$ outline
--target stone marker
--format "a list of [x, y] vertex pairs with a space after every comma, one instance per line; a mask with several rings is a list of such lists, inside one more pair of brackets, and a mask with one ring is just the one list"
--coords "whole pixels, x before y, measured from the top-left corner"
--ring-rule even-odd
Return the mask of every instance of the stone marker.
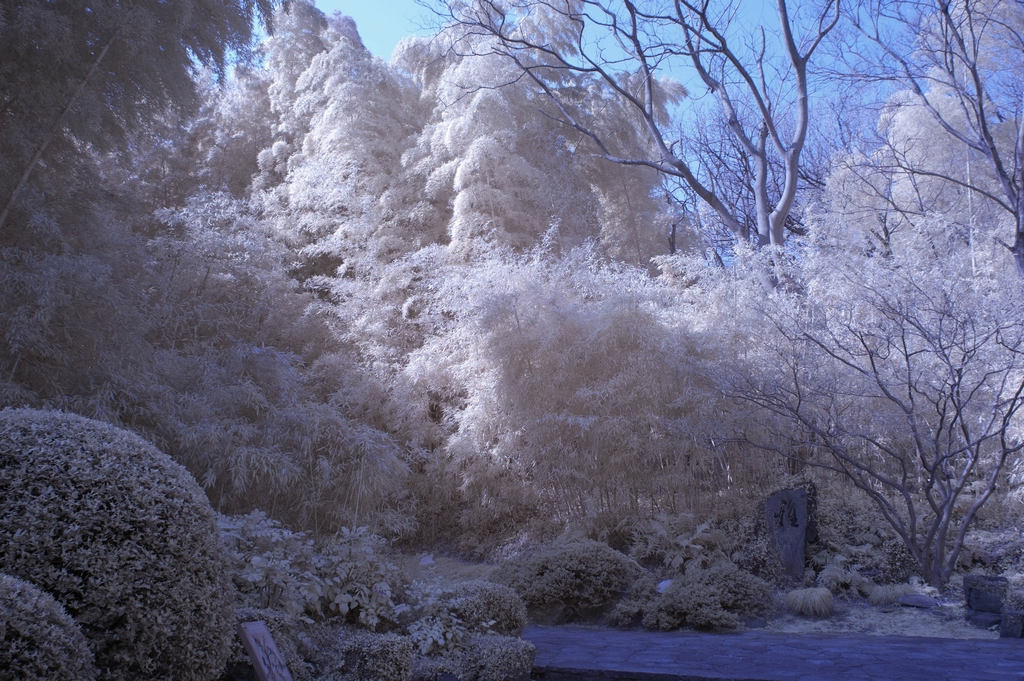
[[778, 491], [769, 496], [765, 503], [765, 523], [770, 542], [780, 561], [785, 575], [800, 580], [804, 575], [805, 545], [808, 538], [808, 494], [806, 489], [797, 488]]
[[966, 604], [969, 609], [980, 612], [1000, 613], [1008, 588], [1008, 580], [1001, 576], [972, 574], [964, 576], [963, 582]]
[[927, 609], [936, 607], [940, 604], [936, 599], [923, 594], [913, 593], [908, 593], [900, 596], [898, 600], [899, 604], [903, 606]]
[[976, 611], [967, 609], [965, 618], [968, 623], [979, 628], [992, 630], [1001, 626], [1002, 616], [998, 613]]
[[1000, 638], [1020, 638], [1024, 637], [1024, 611], [1008, 610], [1004, 609], [1001, 616], [1000, 631]]
[[283, 656], [278, 649], [265, 623], [261, 621], [239, 623], [239, 635], [260, 681], [293, 681]]

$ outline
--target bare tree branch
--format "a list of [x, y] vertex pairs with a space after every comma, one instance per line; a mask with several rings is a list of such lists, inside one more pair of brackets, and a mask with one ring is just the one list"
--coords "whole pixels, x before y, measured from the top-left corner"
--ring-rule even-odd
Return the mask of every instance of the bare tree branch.
[[950, 289], [948, 282], [924, 283], [895, 269], [883, 270], [881, 278], [843, 277], [843, 286], [858, 316], [847, 316], [840, 308], [815, 309], [805, 304], [792, 306], [782, 299], [766, 313], [783, 341], [775, 346], [779, 369], [755, 380], [748, 377], [736, 382], [736, 397], [782, 419], [794, 428], [789, 449], [784, 434], [746, 436], [755, 447], [776, 452], [806, 451], [808, 438], [815, 443], [804, 463], [840, 473], [870, 497], [919, 562], [922, 576], [939, 587], [952, 575], [967, 528], [996, 489], [1011, 457], [1024, 449], [1015, 427], [1024, 403], [1024, 323], [1019, 315], [988, 314], [971, 295]]
[[[777, 14], [783, 42], [780, 54], [769, 53], [763, 38], [758, 49], [749, 54], [731, 45], [727, 36], [735, 13], [731, 6], [712, 16], [709, 3], [674, 0], [671, 13], [661, 14], [642, 9], [630, 0], [516, 0], [499, 4], [493, 0], [445, 1], [444, 14], [464, 35], [454, 46], [461, 55], [498, 55], [513, 63], [555, 107], [562, 122], [591, 142], [599, 155], [610, 162], [650, 167], [675, 180], [709, 206], [737, 240], [749, 238], [747, 222], [736, 205], [722, 197], [715, 171], [687, 156], [687, 151], [699, 158], [707, 149], [690, 149], [669, 135], [670, 121], [662, 120], [664, 102], [659, 100], [659, 77], [686, 62], [714, 95], [731, 135], [749, 159], [754, 172], [747, 180], [753, 198], [758, 243], [782, 245], [801, 181], [800, 160], [810, 123], [807, 63], [839, 21], [839, 0], [827, 0], [809, 35], [799, 42], [786, 0], [777, 0]], [[612, 94], [618, 105], [635, 114], [644, 147], [622, 153], [614, 143], [615, 132], [602, 130], [598, 121], [586, 112], [587, 100], [602, 91]], [[795, 100], [787, 101], [776, 95], [785, 86], [795, 90]], [[781, 61], [773, 80], [768, 77], [770, 59]], [[616, 46], [615, 50], [606, 49], [606, 39]], [[753, 121], [746, 121], [747, 112], [755, 112]], [[788, 141], [783, 130], [792, 131]]]

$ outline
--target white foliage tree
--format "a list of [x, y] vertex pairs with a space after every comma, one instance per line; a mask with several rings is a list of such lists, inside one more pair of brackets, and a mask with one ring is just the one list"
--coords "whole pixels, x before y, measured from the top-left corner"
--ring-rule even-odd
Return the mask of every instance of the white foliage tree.
[[[1024, 14], [1019, 3], [1000, 0], [973, 2], [938, 0], [917, 3], [873, 0], [851, 8], [851, 21], [858, 31], [857, 40], [843, 51], [854, 77], [892, 83], [903, 90], [899, 104], [913, 107], [913, 125], [928, 144], [911, 149], [895, 145], [888, 161], [916, 183], [944, 185], [947, 192], [963, 195], [986, 206], [985, 211], [1001, 213], [1002, 229], [991, 227], [993, 234], [1012, 232], [1012, 238], [997, 237], [1009, 252], [1019, 271], [1024, 271], [1024, 94], [1019, 76], [1024, 59]], [[880, 73], [876, 65], [884, 62], [889, 70]], [[923, 133], [921, 124], [927, 121], [930, 133]]]
[[[522, 255], [498, 250], [468, 265], [452, 264], [437, 297], [433, 313], [452, 320], [448, 333], [438, 334], [412, 354], [404, 375], [421, 394], [435, 397], [436, 415], [450, 431], [444, 451], [462, 466], [467, 488], [486, 513], [502, 507], [504, 484], [509, 495], [526, 483], [543, 508], [563, 518], [604, 511], [625, 512], [680, 511], [714, 475], [715, 463], [701, 456], [696, 418], [708, 384], [697, 369], [701, 352], [669, 290], [650, 279], [645, 270], [604, 261], [592, 244], [559, 256], [540, 246]], [[523, 482], [515, 486], [500, 471]]]
[[[279, 121], [273, 143], [259, 155], [262, 172], [256, 183], [258, 204], [264, 216], [272, 221], [283, 239], [298, 252], [297, 277], [305, 281], [318, 277], [333, 278], [342, 264], [355, 270], [357, 262], [373, 257], [380, 221], [378, 198], [395, 180], [407, 138], [418, 129], [417, 92], [366, 50], [351, 19], [338, 16], [327, 19], [308, 6], [293, 16], [292, 40], [268, 45], [273, 58], [269, 64], [271, 106]], [[308, 285], [322, 287], [324, 283], [313, 280]]]
[[183, 209], [161, 212], [171, 232], [150, 243], [162, 286], [150, 292], [150, 311], [153, 321], [148, 336], [155, 354], [154, 376], [145, 398], [146, 411], [137, 415], [134, 425], [155, 433], [170, 451], [194, 472], [213, 500], [224, 512], [247, 511], [255, 507], [318, 532], [331, 532], [346, 524], [371, 523], [392, 532], [402, 529], [395, 517], [385, 521], [384, 510], [400, 496], [407, 465], [400, 437], [386, 430], [386, 392], [361, 372], [351, 351], [339, 343], [322, 321], [304, 314], [312, 297], [295, 289], [284, 267], [283, 248], [241, 202], [225, 194], [197, 194]]
[[[824, 209], [832, 218], [819, 221], [817, 239], [827, 239], [837, 249], [856, 248], [887, 255], [897, 252], [910, 258], [912, 249], [922, 248], [953, 253], [965, 253], [973, 260], [975, 271], [997, 266], [1003, 256], [997, 242], [1012, 221], [991, 191], [999, 184], [985, 160], [935, 123], [933, 113], [911, 93], [903, 91], [891, 96], [884, 106], [877, 127], [877, 137], [865, 140], [869, 150], [849, 153], [839, 158], [828, 180]], [[936, 96], [935, 108], [952, 121], [964, 121], [953, 97]]]
[[309, 113], [294, 109], [297, 82], [314, 56], [328, 49], [322, 36], [328, 25], [325, 16], [309, 0], [297, 0], [282, 7], [274, 16], [276, 31], [261, 45], [267, 66], [267, 95], [269, 99], [273, 136], [272, 144], [261, 151], [258, 157], [260, 172], [255, 184], [256, 188], [272, 187], [280, 182], [287, 171], [287, 162], [301, 138], [308, 130]]
[[745, 428], [747, 440], [761, 448], [835, 473], [872, 501], [918, 563], [921, 576], [936, 587], [944, 586], [954, 571], [966, 534], [983, 506], [1006, 486], [1008, 473], [1021, 465], [1022, 437], [1020, 414], [1024, 403], [1024, 317], [1007, 275], [972, 276], [967, 260], [918, 250], [908, 259], [896, 253], [884, 258], [817, 256], [809, 253], [804, 264], [806, 297], [775, 296], [764, 309], [775, 330], [759, 351], [760, 369], [735, 378], [735, 395], [771, 416], [767, 422], [752, 418]]
[[[412, 74], [424, 94], [431, 99], [434, 112], [414, 148], [407, 152], [406, 168], [423, 183], [433, 206], [447, 201], [449, 213], [435, 208], [435, 215], [448, 218], [447, 236], [454, 249], [469, 251], [478, 237], [524, 250], [537, 243], [550, 227], [557, 227], [562, 244], [567, 247], [598, 237], [604, 249], [622, 259], [645, 265], [650, 257], [665, 252], [669, 220], [657, 175], [609, 166], [597, 160], [582, 135], [558, 122], [551, 104], [524, 84], [506, 85], [516, 74], [507, 62], [494, 56], [461, 56], [445, 45], [459, 37], [458, 29], [432, 40], [408, 39], [396, 50], [394, 67]], [[600, 115], [607, 127], [628, 138], [627, 114], [611, 102], [602, 105]]]

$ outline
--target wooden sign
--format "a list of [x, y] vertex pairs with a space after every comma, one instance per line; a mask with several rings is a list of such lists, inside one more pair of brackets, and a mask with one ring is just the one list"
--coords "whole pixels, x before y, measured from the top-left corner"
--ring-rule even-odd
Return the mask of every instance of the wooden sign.
[[283, 656], [278, 649], [266, 624], [262, 621], [239, 623], [239, 635], [260, 681], [293, 681]]

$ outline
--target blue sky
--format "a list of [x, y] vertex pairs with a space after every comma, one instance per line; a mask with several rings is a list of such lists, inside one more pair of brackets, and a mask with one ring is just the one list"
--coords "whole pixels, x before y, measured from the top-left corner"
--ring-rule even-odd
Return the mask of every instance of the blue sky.
[[[355, 21], [365, 45], [375, 55], [388, 61], [396, 44], [405, 36], [417, 33], [430, 34], [422, 27], [436, 23], [437, 17], [414, 0], [314, 0], [315, 5], [327, 15], [337, 11], [352, 17]], [[744, 0], [739, 4], [741, 20], [753, 25], [765, 24], [770, 30], [776, 26], [775, 8], [757, 0]]]
[[393, 49], [402, 37], [422, 31], [420, 27], [430, 22], [431, 14], [413, 0], [315, 0], [316, 6], [327, 15], [338, 11], [354, 19], [365, 44], [372, 53], [386, 60], [390, 58]]

